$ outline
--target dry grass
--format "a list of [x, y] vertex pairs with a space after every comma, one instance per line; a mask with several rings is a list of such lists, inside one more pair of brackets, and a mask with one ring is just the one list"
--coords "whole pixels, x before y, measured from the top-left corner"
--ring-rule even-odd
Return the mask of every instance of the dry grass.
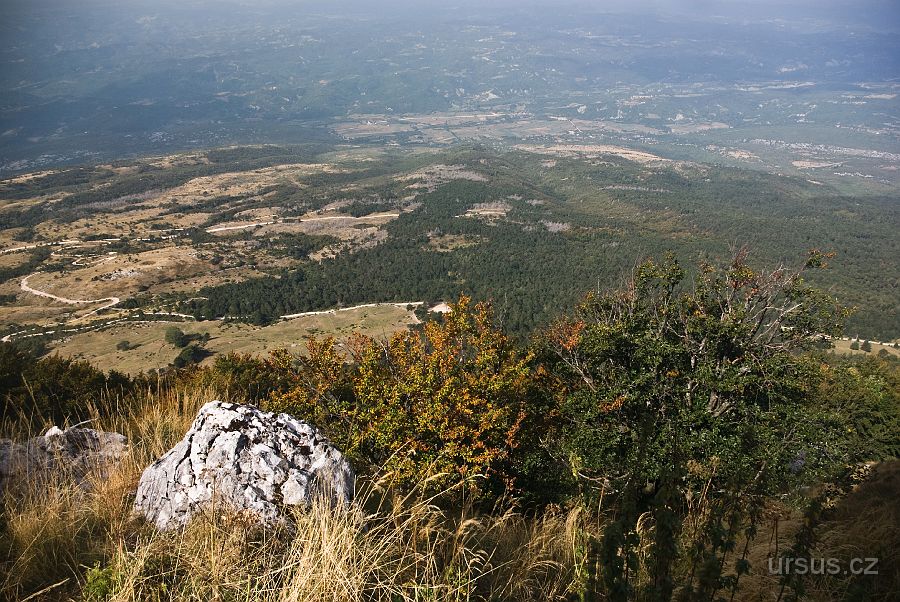
[[834, 511], [820, 527], [818, 541], [813, 556], [840, 559], [843, 567], [848, 567], [852, 558], [877, 558], [877, 576], [872, 575], [847, 578], [825, 577], [808, 585], [811, 600], [824, 601], [836, 599], [863, 599], [881, 602], [895, 601], [900, 590], [900, 506], [897, 502], [900, 491], [900, 460], [877, 465], [871, 478], [861, 484], [836, 506]]
[[[119, 466], [103, 475], [98, 471], [87, 476], [86, 487], [79, 486], [65, 472], [25, 483], [17, 483], [2, 496], [0, 534], [0, 598], [19, 599], [52, 586], [40, 599], [63, 599], [62, 594], [77, 590], [78, 580], [85, 566], [103, 560], [111, 542], [124, 540], [132, 529], [131, 498], [143, 467], [170, 448], [185, 432], [193, 416], [205, 400], [215, 397], [214, 391], [199, 390], [185, 394], [148, 392], [142, 399], [133, 401], [135, 407], [106, 408], [104, 414], [115, 418], [101, 420], [96, 408], [92, 422], [97, 428], [128, 434], [130, 443], [129, 453]], [[29, 435], [21, 424], [5, 423], [2, 433], [22, 440]]]
[[618, 146], [593, 144], [589, 145], [559, 144], [547, 146], [521, 144], [516, 146], [517, 149], [528, 152], [560, 156], [574, 156], [597, 157], [605, 155], [612, 155], [643, 164], [654, 164], [669, 161], [660, 156], [645, 152]]
[[[207, 334], [211, 337], [205, 348], [215, 355], [233, 352], [265, 356], [279, 347], [301, 352], [305, 337], [312, 335], [331, 335], [343, 337], [355, 331], [377, 338], [385, 338], [416, 323], [416, 316], [405, 308], [389, 305], [352, 309], [331, 314], [313, 315], [282, 321], [263, 327], [219, 321], [184, 321], [174, 325], [189, 334]], [[92, 363], [131, 374], [168, 366], [178, 354], [180, 350], [165, 342], [165, 331], [174, 324], [167, 322], [136, 323], [132, 322], [94, 331], [75, 334], [53, 343], [52, 350], [62, 356], [88, 360]], [[132, 345], [126, 352], [116, 347], [123, 339]], [[214, 355], [208, 358], [204, 363], [213, 363]]]
[[71, 266], [66, 271], [36, 274], [29, 277], [28, 284], [38, 290], [71, 299], [98, 299], [113, 296], [126, 298], [141, 290], [165, 282], [185, 279], [210, 272], [214, 267], [199, 258], [197, 251], [190, 248], [173, 246], [127, 255], [109, 255], [82, 259], [79, 266]]
[[391, 602], [429, 600], [560, 600], [572, 579], [570, 553], [560, 532], [562, 519], [551, 518], [532, 523], [513, 513], [477, 518], [449, 516], [430, 500], [409, 496], [372, 512], [362, 509], [370, 503], [381, 501], [386, 491], [374, 489], [361, 504], [334, 512], [326, 503], [295, 512], [293, 533], [275, 533], [254, 529], [237, 518], [212, 514], [194, 521], [186, 530], [169, 534], [143, 533], [131, 551], [120, 544], [110, 562], [113, 600], [201, 600], [216, 599], [273, 600], [289, 602], [386, 600]]
[[[858, 350], [851, 349], [851, 345], [854, 341], [848, 340], [833, 340], [834, 352], [841, 355], [866, 355], [867, 352], [857, 349]], [[900, 357], [900, 349], [894, 348], [893, 343], [887, 344], [879, 342], [870, 342], [873, 350], [867, 354], [877, 355], [882, 349], [892, 356]], [[859, 344], [861, 344], [861, 341], [855, 341]]]
[[[877, 602], [889, 602], [897, 599], [896, 594], [900, 589], [900, 506], [896, 503], [900, 492], [900, 461], [890, 461], [875, 465], [870, 476], [851, 490], [845, 497], [839, 499], [815, 531], [815, 542], [808, 554], [808, 559], [834, 559], [843, 570], [849, 570], [853, 558], [878, 558], [877, 575], [807, 575], [801, 581], [806, 594], [801, 599], [813, 602], [828, 602], [834, 600], [863, 600]], [[741, 579], [743, 586], [734, 599], [740, 602], [760, 602], [779, 599], [783, 581], [779, 575], [769, 573], [769, 559], [787, 554], [805, 520], [803, 513], [782, 504], [771, 503], [757, 537], [750, 544], [748, 557], [752, 571]], [[791, 599], [792, 589], [785, 588], [781, 599]]]
[[[575, 578], [575, 534], [582, 526], [577, 514], [550, 513], [537, 520], [510, 511], [476, 515], [465, 503], [448, 510], [440, 497], [425, 497], [418, 491], [399, 497], [386, 480], [362, 485], [363, 492], [355, 504], [335, 511], [325, 503], [294, 511], [293, 529], [278, 531], [257, 528], [220, 507], [196, 519], [184, 530], [162, 534], [131, 513], [133, 493], [143, 468], [181, 439], [202, 402], [224, 397], [215, 390], [151, 391], [118, 407], [110, 419], [95, 418], [93, 427], [127, 433], [130, 444], [127, 458], [104, 478], [92, 476], [86, 491], [65, 476], [27, 484], [3, 496], [0, 530], [0, 600], [131, 600], [365, 601], [562, 600]], [[6, 422], [3, 435], [26, 436], [21, 425]]]
[[428, 242], [425, 248], [440, 252], [451, 252], [458, 249], [473, 247], [478, 245], [485, 240], [480, 237], [469, 235], [447, 234], [438, 234], [433, 232], [428, 234]]
[[[215, 389], [185, 386], [174, 389], [149, 390], [128, 400], [105, 400], [102, 410], [94, 408], [92, 427], [127, 434], [130, 443], [126, 458], [104, 476], [90, 474], [86, 490], [64, 474], [23, 483], [0, 497], [0, 600], [111, 600], [115, 601], [224, 600], [295, 602], [341, 601], [430, 602], [571, 600], [585, 576], [585, 542], [603, 529], [600, 516], [579, 506], [530, 518], [511, 510], [480, 513], [464, 502], [467, 491], [449, 491], [430, 497], [423, 494], [427, 482], [408, 495], [398, 495], [388, 476], [362, 482], [356, 503], [336, 510], [324, 503], [293, 511], [292, 529], [264, 530], [221, 507], [213, 508], [181, 531], [162, 533], [132, 514], [133, 494], [143, 468], [173, 446], [184, 435], [200, 406], [211, 399], [242, 400]], [[900, 511], [895, 501], [900, 493], [900, 462], [878, 465], [872, 478], [846, 496], [817, 530], [819, 543], [810, 556], [826, 558], [880, 558], [878, 577], [808, 579], [809, 600], [854, 599], [890, 600], [900, 586]], [[748, 551], [752, 569], [735, 600], [776, 600], [780, 578], [766, 573], [766, 559], [788, 548], [802, 518], [782, 507], [779, 530], [773, 538], [765, 524]], [[655, 528], [647, 514], [638, 522], [638, 567], [632, 584], [646, 585]], [[707, 510], [703, 494], [691, 506], [682, 532], [685, 546], [702, 531]], [[24, 421], [0, 423], [0, 436], [22, 439], [30, 435]]]

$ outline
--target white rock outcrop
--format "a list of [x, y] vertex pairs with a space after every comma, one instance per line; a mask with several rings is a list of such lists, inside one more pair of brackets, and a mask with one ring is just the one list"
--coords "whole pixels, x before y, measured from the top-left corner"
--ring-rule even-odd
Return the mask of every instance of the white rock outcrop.
[[17, 482], [28, 484], [47, 478], [70, 478], [87, 488], [86, 476], [93, 470], [101, 479], [108, 473], [108, 469], [123, 458], [127, 450], [127, 438], [121, 434], [74, 427], [63, 430], [53, 425], [44, 435], [19, 443], [6, 439], [0, 440], [0, 491]]
[[135, 509], [162, 530], [183, 527], [194, 515], [225, 507], [232, 511], [245, 512], [265, 525], [284, 524], [284, 506], [308, 504], [316, 495], [323, 495], [334, 504], [350, 501], [354, 493], [355, 477], [350, 464], [316, 427], [285, 414], [265, 413], [253, 407], [214, 401], [202, 407], [185, 437], [173, 448], [143, 472], [137, 491]]

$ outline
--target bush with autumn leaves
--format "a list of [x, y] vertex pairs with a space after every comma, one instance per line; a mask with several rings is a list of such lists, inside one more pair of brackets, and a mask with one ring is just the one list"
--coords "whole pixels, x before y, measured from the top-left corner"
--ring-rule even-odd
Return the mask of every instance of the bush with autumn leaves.
[[[834, 392], [856, 371], [834, 368], [815, 356], [817, 346], [838, 332], [846, 310], [807, 283], [807, 273], [827, 267], [828, 256], [814, 252], [799, 269], [754, 270], [744, 249], [725, 267], [702, 265], [691, 277], [673, 257], [641, 263], [621, 289], [589, 294], [569, 317], [564, 317], [525, 346], [506, 337], [488, 304], [461, 297], [449, 312], [385, 340], [355, 334], [346, 340], [309, 337], [303, 355], [278, 350], [265, 360], [227, 356], [217, 359], [214, 378], [255, 393], [252, 397], [268, 410], [288, 412], [320, 426], [362, 471], [389, 471], [401, 488], [431, 478], [435, 490], [465, 481], [492, 493], [513, 493], [517, 498], [544, 503], [595, 490], [595, 482], [616, 483], [619, 475], [642, 475], [625, 487], [656, 488], [660, 478], [678, 478], [688, 464], [717, 462], [732, 452], [737, 466], [753, 453], [799, 454], [816, 436], [834, 438], [836, 431], [857, 432], [820, 397], [825, 384]], [[805, 425], [802, 441], [794, 428], [784, 445], [773, 446], [786, 423]], [[821, 445], [807, 454], [806, 473], [823, 454]], [[690, 432], [700, 437], [678, 438]]]
[[308, 339], [306, 354], [298, 357], [283, 351], [274, 353], [268, 362], [290, 386], [270, 399], [267, 408], [292, 413], [322, 426], [342, 449], [358, 463], [388, 470], [402, 487], [430, 476], [436, 490], [475, 476], [483, 477], [495, 485], [509, 478], [507, 467], [521, 439], [529, 390], [533, 384], [530, 353], [521, 353], [494, 323], [489, 305], [462, 297], [441, 320], [428, 322], [418, 329], [396, 333], [385, 342], [357, 334], [342, 344], [332, 338]]

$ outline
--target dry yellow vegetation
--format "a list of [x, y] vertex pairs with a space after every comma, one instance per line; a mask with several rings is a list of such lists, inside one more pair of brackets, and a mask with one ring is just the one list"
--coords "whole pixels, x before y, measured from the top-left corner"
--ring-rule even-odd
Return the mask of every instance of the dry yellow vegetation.
[[[895, 357], [900, 357], [900, 349], [894, 348], [892, 343], [871, 342], [872, 352], [867, 352], [857, 349], [858, 350], [851, 349], [852, 340], [845, 340], [841, 339], [832, 341], [836, 353], [847, 355], [858, 355], [877, 354], [883, 350]], [[857, 343], [862, 344], [861, 340]]]
[[[162, 534], [132, 514], [133, 494], [143, 469], [171, 448], [185, 433], [201, 405], [213, 399], [241, 402], [224, 391], [196, 386], [148, 392], [126, 403], [112, 399], [95, 412], [92, 427], [126, 434], [129, 444], [126, 457], [103, 476], [97, 470], [80, 486], [64, 475], [31, 482], [13, 493], [0, 494], [0, 511], [5, 517], [0, 543], [10, 559], [0, 579], [0, 599], [151, 601], [242, 600], [248, 601], [316, 602], [463, 602], [468, 600], [539, 601], [565, 600], [578, 569], [577, 548], [587, 518], [579, 508], [531, 519], [513, 511], [478, 514], [467, 503], [450, 510], [438, 506], [443, 494], [425, 496], [420, 488], [400, 496], [391, 485], [390, 475], [359, 482], [356, 503], [338, 508], [318, 503], [293, 513], [294, 530], [262, 530], [225, 510], [196, 518], [186, 529]], [[4, 424], [3, 435], [27, 436], [21, 425]], [[458, 489], [445, 493], [458, 497]]]
[[611, 155], [644, 164], [649, 164], [669, 161], [669, 160], [654, 154], [618, 146], [593, 144], [587, 145], [563, 144], [545, 146], [521, 144], [516, 146], [517, 149], [534, 153], [561, 156], [574, 156], [597, 157], [605, 155]]
[[[187, 334], [209, 335], [210, 339], [203, 347], [213, 354], [236, 352], [263, 356], [278, 348], [287, 348], [299, 353], [304, 347], [304, 338], [313, 335], [334, 335], [340, 337], [356, 332], [377, 338], [385, 338], [417, 322], [416, 317], [405, 308], [392, 305], [375, 306], [301, 317], [262, 327], [239, 323], [218, 321], [204, 321], [127, 323], [92, 332], [76, 334], [53, 344], [53, 351], [64, 357], [85, 359], [96, 365], [132, 374], [168, 366], [180, 351], [165, 341], [165, 330], [174, 325]], [[116, 347], [124, 340], [130, 345], [126, 351]], [[214, 355], [204, 360], [208, 363], [214, 360]]]

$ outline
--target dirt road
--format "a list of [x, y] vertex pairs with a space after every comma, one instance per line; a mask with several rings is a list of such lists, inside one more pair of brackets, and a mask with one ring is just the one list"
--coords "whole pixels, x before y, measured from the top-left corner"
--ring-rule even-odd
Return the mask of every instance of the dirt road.
[[70, 299], [35, 289], [28, 284], [28, 280], [33, 276], [40, 273], [39, 271], [24, 277], [20, 284], [20, 288], [27, 293], [46, 298], [69, 305], [79, 305], [99, 303], [106, 303], [81, 317], [86, 317], [118, 304], [122, 300], [118, 297], [111, 297], [98, 299], [82, 300]]

